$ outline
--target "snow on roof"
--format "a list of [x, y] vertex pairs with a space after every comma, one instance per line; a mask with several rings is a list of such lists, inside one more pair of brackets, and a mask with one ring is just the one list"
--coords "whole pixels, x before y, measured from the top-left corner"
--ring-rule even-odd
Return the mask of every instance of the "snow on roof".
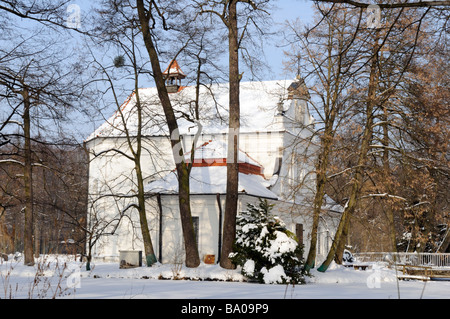
[[[210, 160], [221, 159], [227, 159], [227, 144], [221, 141], [215, 141], [209, 140], [211, 141], [205, 143], [199, 147], [197, 147], [194, 153], [194, 161], [202, 159]], [[248, 163], [257, 166], [262, 167], [262, 165], [255, 160], [248, 154], [240, 149], [239, 148], [238, 159], [239, 163]], [[191, 152], [185, 152], [185, 158], [187, 162], [190, 160]]]
[[[226, 173], [227, 169], [226, 166], [210, 166], [208, 167], [193, 167], [190, 174], [190, 194], [226, 194]], [[238, 192], [245, 194], [264, 198], [277, 199], [277, 195], [267, 189], [268, 182], [262, 177], [258, 175], [247, 174], [239, 173], [239, 181]], [[178, 194], [178, 181], [176, 172], [171, 172], [161, 179], [148, 183], [145, 188], [145, 193]]]
[[[199, 159], [208, 161], [212, 165], [202, 166], [193, 166], [190, 175], [190, 194], [226, 194], [227, 172], [226, 162], [221, 162], [219, 166], [213, 165], [213, 160], [219, 160], [226, 159], [226, 153], [227, 147], [225, 143], [218, 141], [210, 141], [197, 148], [194, 155], [194, 162]], [[271, 184], [260, 175], [252, 173], [248, 174], [239, 171], [239, 181], [238, 192], [259, 197], [277, 199], [277, 195], [266, 188]], [[145, 188], [145, 192], [152, 193], [174, 194], [178, 193], [178, 182], [176, 170], [174, 170], [164, 177], [158, 180], [150, 182]], [[262, 168], [262, 166], [250, 157], [244, 151], [239, 151], [239, 163], [248, 163]], [[184, 158], [190, 158], [190, 152], [186, 152]]]
[[344, 209], [345, 208], [341, 205], [335, 202], [329, 195], [325, 194], [324, 197], [324, 202], [322, 208], [329, 211], [335, 211], [333, 212], [343, 213]]
[[[269, 131], [274, 130], [274, 116], [277, 112], [277, 103], [287, 98], [287, 88], [292, 81], [287, 79], [278, 81], [246, 82], [240, 83], [240, 94], [241, 132]], [[202, 132], [207, 134], [224, 133], [228, 132], [229, 83], [213, 84], [207, 88], [203, 86], [200, 89], [200, 100], [199, 104], [200, 122], [203, 127]], [[136, 97], [134, 92], [115, 113], [88, 137], [86, 141], [99, 137], [117, 137], [124, 136], [124, 122], [131, 135], [136, 134], [137, 130], [137, 118]], [[139, 89], [140, 100], [143, 107], [143, 116], [144, 120], [142, 134], [149, 136], [169, 135], [163, 110], [155, 87]], [[196, 131], [196, 125], [180, 116], [184, 114], [194, 115], [193, 107], [195, 99], [195, 86], [189, 86], [176, 93], [169, 94], [174, 109], [178, 118], [179, 134], [191, 134]]]
[[[313, 200], [314, 193], [305, 194], [299, 193], [292, 197], [284, 201], [297, 205], [300, 205], [304, 207], [308, 210], [311, 211], [314, 209]], [[332, 199], [328, 194], [324, 194], [324, 197], [322, 203], [321, 209], [324, 211], [338, 213], [343, 213], [344, 207]]]

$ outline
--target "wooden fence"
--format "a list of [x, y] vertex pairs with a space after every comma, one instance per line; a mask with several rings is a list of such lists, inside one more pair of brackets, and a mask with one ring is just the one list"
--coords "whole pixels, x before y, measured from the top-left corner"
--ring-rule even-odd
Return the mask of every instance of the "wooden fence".
[[397, 253], [387, 252], [367, 252], [363, 253], [354, 253], [353, 255], [356, 259], [356, 261], [361, 263], [368, 262], [375, 262], [380, 261], [398, 264], [417, 266], [444, 267], [450, 267], [450, 253], [407, 253], [401, 252]]

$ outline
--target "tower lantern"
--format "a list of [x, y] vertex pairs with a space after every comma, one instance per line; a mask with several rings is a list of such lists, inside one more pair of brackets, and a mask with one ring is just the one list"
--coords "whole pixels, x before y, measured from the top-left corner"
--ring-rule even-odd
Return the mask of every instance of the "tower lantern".
[[181, 86], [181, 79], [184, 79], [186, 76], [183, 72], [179, 66], [179, 65], [176, 60], [172, 60], [167, 68], [163, 73], [163, 78], [164, 78], [166, 82], [166, 86], [168, 93], [174, 93], [178, 92]]

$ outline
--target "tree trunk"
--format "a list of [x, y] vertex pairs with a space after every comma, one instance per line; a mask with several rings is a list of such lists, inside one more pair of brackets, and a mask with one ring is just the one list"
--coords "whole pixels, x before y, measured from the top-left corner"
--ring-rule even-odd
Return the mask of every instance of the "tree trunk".
[[24, 181], [25, 203], [24, 228], [24, 265], [34, 266], [33, 241], [33, 197], [32, 174], [32, 158], [31, 147], [30, 110], [31, 104], [28, 89], [24, 86], [22, 93], [24, 104], [24, 111], [23, 118], [25, 146], [24, 155]]
[[239, 86], [240, 84], [238, 46], [237, 11], [237, 1], [233, 0], [229, 2], [228, 13], [228, 24], [229, 56], [229, 122], [228, 143], [227, 166], [227, 188], [224, 218], [223, 239], [223, 243], [220, 262], [221, 267], [232, 270], [235, 266], [229, 258], [229, 254], [233, 251], [233, 245], [236, 235], [236, 222], [238, 199], [238, 150], [240, 122]]
[[0, 253], [7, 253], [14, 252], [14, 239], [10, 232], [8, 232], [8, 231], [5, 220], [6, 215], [5, 214], [5, 208], [1, 206], [0, 207], [0, 234], [1, 232], [0, 241]]
[[337, 255], [337, 261], [342, 261], [342, 255], [345, 248], [345, 244], [349, 227], [350, 219], [354, 212], [357, 205], [364, 174], [364, 166], [366, 162], [370, 144], [372, 140], [374, 115], [373, 112], [376, 102], [376, 94], [378, 87], [378, 79], [379, 79], [377, 70], [379, 45], [378, 44], [378, 31], [375, 37], [371, 60], [371, 65], [369, 81], [368, 99], [366, 105], [366, 121], [363, 135], [360, 147], [357, 165], [355, 169], [350, 197], [345, 207], [332, 244], [326, 259], [318, 269], [318, 271], [325, 272], [333, 260]]
[[334, 27], [330, 26], [328, 38], [333, 38], [337, 37], [339, 40], [338, 52], [342, 52], [337, 55], [337, 61], [334, 63], [335, 52], [333, 52], [333, 48], [329, 43], [327, 48], [328, 52], [327, 61], [328, 59], [326, 87], [326, 103], [324, 103], [325, 119], [323, 136], [321, 140], [321, 151], [318, 157], [316, 168], [316, 189], [313, 206], [313, 220], [311, 234], [310, 248], [305, 265], [305, 270], [308, 271], [315, 266], [315, 262], [317, 251], [317, 234], [320, 216], [325, 195], [325, 189], [327, 182], [327, 171], [329, 163], [330, 153], [332, 149], [335, 132], [334, 127], [337, 114], [337, 105], [340, 94], [341, 74], [341, 68], [343, 56], [342, 33], [336, 35]]
[[[391, 194], [390, 180], [391, 172], [389, 162], [389, 148], [388, 150], [389, 142], [388, 117], [388, 110], [384, 105], [383, 110], [382, 126], [383, 130], [383, 144], [384, 148], [383, 153], [383, 170], [384, 182], [386, 183], [387, 193]], [[386, 214], [388, 221], [389, 231], [389, 235], [391, 247], [391, 252], [397, 252], [397, 243], [395, 226], [394, 221], [394, 212], [388, 198], [385, 201], [385, 205]]]
[[443, 239], [442, 242], [438, 248], [437, 252], [440, 253], [446, 253], [450, 251], [450, 226], [448, 223], [447, 226], [447, 230]]
[[[310, 269], [314, 268], [317, 251], [317, 234], [322, 205], [325, 193], [326, 178], [326, 174], [328, 165], [328, 160], [331, 144], [325, 140], [322, 152], [319, 156], [318, 163], [316, 167], [316, 191], [314, 200], [313, 217], [313, 221], [311, 230], [311, 234], [310, 247], [305, 265], [305, 271], [309, 271]], [[324, 139], [328, 139], [326, 131], [325, 133]]]
[[179, 177], [179, 203], [180, 211], [184, 212], [180, 214], [182, 226], [186, 257], [186, 266], [191, 268], [199, 266], [200, 262], [198, 248], [198, 246], [195, 235], [194, 227], [191, 214], [190, 203], [190, 197], [189, 176], [188, 169], [184, 162], [177, 166], [177, 170]]
[[138, 129], [136, 141], [136, 149], [134, 149], [131, 141], [129, 138], [129, 147], [132, 151], [135, 165], [138, 191], [137, 193], [138, 201], [138, 209], [141, 232], [144, 244], [144, 248], [146, 263], [148, 267], [152, 266], [157, 261], [154, 250], [148, 225], [146, 210], [144, 180], [141, 163], [142, 147], [142, 128], [143, 122], [142, 115], [143, 111], [139, 93], [138, 76], [135, 66], [134, 70], [135, 72], [135, 91], [138, 114]]
[[33, 219], [34, 221], [33, 225], [34, 231], [34, 254], [37, 259], [40, 256], [41, 246], [40, 247], [41, 239], [41, 234], [39, 222], [39, 217], [35, 215]]
[[140, 158], [136, 160], [136, 165], [135, 165], [137, 177], [138, 189], [138, 207], [140, 224], [144, 245], [145, 254], [146, 262], [147, 266], [150, 266], [157, 262], [151, 238], [147, 220], [146, 211], [144, 192], [144, 188], [142, 172], [140, 162]]
[[91, 269], [92, 253], [92, 248], [91, 239], [92, 237], [89, 233], [90, 240], [88, 242], [88, 249], [86, 255], [86, 266], [85, 270], [88, 271], [92, 270]]
[[160, 101], [164, 111], [171, 138], [172, 149], [174, 154], [178, 176], [179, 194], [179, 206], [184, 238], [186, 255], [186, 267], [198, 267], [200, 260], [197, 246], [195, 238], [190, 207], [189, 186], [189, 171], [186, 166], [185, 160], [181, 149], [179, 154], [176, 154], [177, 146], [181, 143], [176, 118], [168, 94], [162, 74], [159, 62], [158, 54], [155, 48], [150, 31], [149, 22], [146, 13], [143, 0], [137, 0], [137, 8], [145, 45], [151, 62], [154, 78]]

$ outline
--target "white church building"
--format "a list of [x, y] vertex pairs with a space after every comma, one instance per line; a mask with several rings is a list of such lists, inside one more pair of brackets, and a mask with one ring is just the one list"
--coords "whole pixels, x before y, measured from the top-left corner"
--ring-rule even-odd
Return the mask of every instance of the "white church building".
[[[305, 258], [308, 251], [312, 218], [312, 199], [315, 188], [314, 164], [317, 147], [316, 142], [314, 120], [308, 109], [309, 93], [302, 79], [291, 80], [252, 82], [240, 82], [240, 99], [241, 125], [239, 135], [239, 211], [245, 210], [248, 203], [258, 203], [259, 199], [266, 199], [275, 205], [271, 213], [280, 217], [304, 246]], [[175, 61], [169, 73], [166, 69], [167, 86], [172, 104], [176, 112], [183, 150], [188, 160], [191, 156], [191, 145], [197, 135], [197, 139], [190, 179], [191, 209], [200, 258], [207, 263], [218, 263], [221, 257], [222, 229], [226, 190], [226, 168], [228, 125], [228, 83], [214, 84], [197, 88], [193, 86], [182, 87], [181, 81], [185, 76]], [[100, 236], [93, 246], [93, 258], [119, 261], [120, 251], [144, 251], [138, 213], [133, 207], [137, 187], [134, 163], [128, 157], [133, 153], [129, 149], [136, 146], [137, 127], [139, 122], [135, 91], [129, 97], [118, 110], [88, 137], [85, 142], [90, 155], [88, 227]], [[139, 100], [142, 107], [142, 149], [141, 162], [145, 185], [147, 217], [153, 246], [158, 261], [162, 263], [181, 263], [184, 259], [184, 246], [178, 206], [178, 186], [173, 153], [163, 111], [160, 104], [156, 88], [139, 89]], [[330, 246], [342, 212], [342, 207], [327, 197], [318, 232], [318, 261], [325, 257]], [[198, 116], [200, 126], [187, 119]]]

